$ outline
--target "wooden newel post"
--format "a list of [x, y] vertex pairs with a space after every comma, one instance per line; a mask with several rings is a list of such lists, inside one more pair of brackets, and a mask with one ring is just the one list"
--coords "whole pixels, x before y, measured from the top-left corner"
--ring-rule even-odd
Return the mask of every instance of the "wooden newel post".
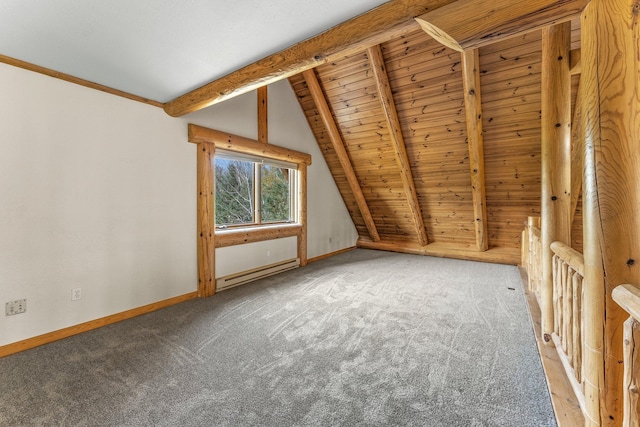
[[623, 322], [628, 316], [611, 298], [613, 287], [623, 283], [640, 284], [640, 92], [638, 46], [640, 27], [638, 23], [640, 12], [637, 0], [592, 0], [582, 14], [582, 70], [581, 85], [583, 108], [583, 130], [585, 137], [584, 182], [584, 251], [585, 269], [584, 308], [585, 330], [585, 395], [588, 425], [622, 426], [623, 350]]
[[570, 234], [571, 178], [571, 86], [570, 63], [571, 23], [567, 22], [543, 29], [542, 48], [542, 198], [541, 208], [542, 216], [541, 230], [542, 252], [541, 323], [541, 327], [545, 342], [551, 344], [550, 337], [554, 327], [552, 261], [551, 243], [558, 240], [570, 246], [571, 240]]

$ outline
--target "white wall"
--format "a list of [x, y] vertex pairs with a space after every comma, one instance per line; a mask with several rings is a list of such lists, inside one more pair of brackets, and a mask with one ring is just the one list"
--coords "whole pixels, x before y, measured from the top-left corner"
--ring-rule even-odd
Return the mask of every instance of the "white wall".
[[[160, 109], [5, 65], [0, 63], [0, 263], [0, 305], [15, 299], [27, 298], [27, 313], [7, 317], [0, 311], [0, 346], [193, 291], [197, 285], [196, 251], [195, 166], [195, 146], [186, 142], [186, 123], [191, 122], [256, 138], [256, 102], [254, 92], [180, 119], [170, 118]], [[313, 257], [354, 245], [356, 232], [288, 83], [282, 82], [270, 87], [270, 139], [273, 143], [313, 154], [313, 164], [309, 169], [309, 256]], [[273, 241], [273, 246], [249, 245], [232, 249], [259, 263], [275, 262], [269, 257], [288, 251], [287, 241]], [[218, 261], [229, 273], [234, 270], [233, 259], [238, 255], [218, 253]], [[71, 302], [71, 289], [82, 288], [82, 300]]]

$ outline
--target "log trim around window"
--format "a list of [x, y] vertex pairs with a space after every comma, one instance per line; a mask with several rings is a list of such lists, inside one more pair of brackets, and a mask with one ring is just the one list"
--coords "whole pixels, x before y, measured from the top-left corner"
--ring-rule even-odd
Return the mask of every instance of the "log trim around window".
[[[288, 237], [297, 236], [297, 254], [301, 266], [307, 265], [307, 190], [307, 166], [311, 164], [311, 155], [239, 136], [195, 125], [188, 124], [188, 142], [197, 144], [197, 226], [198, 278], [198, 297], [205, 297], [215, 295], [215, 248], [223, 247]], [[275, 160], [290, 162], [297, 165], [298, 187], [297, 201], [298, 211], [298, 222], [294, 224], [273, 224], [243, 227], [230, 230], [215, 230], [215, 175], [213, 161], [216, 148], [259, 156]]]

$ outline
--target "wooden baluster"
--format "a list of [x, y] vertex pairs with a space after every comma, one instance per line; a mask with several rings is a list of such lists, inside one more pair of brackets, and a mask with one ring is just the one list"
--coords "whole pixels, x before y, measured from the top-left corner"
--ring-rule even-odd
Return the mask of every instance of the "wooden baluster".
[[530, 260], [531, 269], [534, 273], [532, 283], [532, 289], [537, 299], [537, 275], [536, 264], [537, 254], [536, 237], [535, 232], [532, 227], [531, 239], [532, 239], [531, 257]]
[[530, 271], [532, 271], [532, 275], [530, 283], [530, 289], [534, 294], [538, 291], [535, 285], [535, 277], [536, 253], [535, 236], [535, 232], [533, 226], [533, 218], [529, 218], [529, 230], [530, 248], [529, 261]]
[[639, 397], [640, 375], [640, 323], [631, 317], [624, 323], [624, 372], [623, 376], [624, 396], [624, 405], [623, 427], [636, 427], [640, 426], [640, 401]]
[[542, 272], [541, 259], [541, 253], [542, 253], [540, 236], [539, 233], [536, 236], [536, 259], [534, 260], [535, 264], [536, 278], [536, 294], [539, 302], [541, 298], [541, 282], [542, 278], [541, 276]]
[[562, 348], [562, 333], [563, 311], [562, 309], [563, 305], [562, 280], [562, 263], [559, 258], [557, 265], [557, 269], [556, 273], [557, 277], [558, 299], [556, 303], [557, 309], [556, 316], [558, 319], [558, 329], [556, 332], [560, 340], [560, 345]]
[[559, 307], [560, 296], [559, 275], [559, 257], [555, 254], [552, 259], [552, 269], [553, 291], [554, 328], [553, 330], [559, 337], [560, 333], [560, 325], [561, 317]]
[[573, 346], [573, 321], [574, 317], [573, 308], [573, 277], [577, 274], [574, 269], [568, 266], [568, 271], [564, 285], [564, 310], [565, 316], [564, 331], [566, 346], [566, 354], [571, 366], [574, 367]]
[[582, 338], [581, 334], [582, 322], [582, 276], [575, 274], [573, 278], [573, 323], [572, 327], [573, 331], [573, 348], [574, 372], [576, 379], [579, 383], [582, 383]]
[[542, 253], [542, 245], [540, 237], [540, 233], [536, 237], [536, 253], [537, 257], [536, 268], [536, 276], [537, 282], [536, 280], [538, 300], [539, 302], [541, 298], [542, 267], [541, 261]]
[[562, 315], [561, 331], [562, 339], [562, 348], [566, 356], [567, 353], [567, 325], [569, 322], [567, 310], [567, 301], [568, 297], [566, 285], [568, 281], [568, 273], [569, 265], [562, 261], [561, 268], [561, 273], [562, 295], [561, 307]]

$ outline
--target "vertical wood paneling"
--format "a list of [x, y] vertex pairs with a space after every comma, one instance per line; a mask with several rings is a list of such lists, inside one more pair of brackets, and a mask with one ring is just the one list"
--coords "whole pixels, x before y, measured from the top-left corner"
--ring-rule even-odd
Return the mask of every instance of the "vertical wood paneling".
[[353, 166], [381, 239], [386, 240], [397, 240], [418, 241], [413, 213], [407, 200], [400, 167], [397, 163], [390, 132], [380, 100], [376, 83], [367, 55], [363, 53], [318, 68], [317, 73], [327, 96], [327, 101], [331, 104], [335, 121], [343, 138], [346, 150]]
[[323, 123], [329, 134], [332, 144], [349, 185], [351, 191], [357, 203], [358, 207], [367, 227], [371, 239], [375, 241], [379, 241], [379, 235], [360, 185], [357, 180], [352, 164], [345, 149], [342, 138], [335, 124], [328, 105], [316, 76], [313, 70], [308, 70], [303, 73], [306, 82], [316, 106], [319, 111]]
[[541, 150], [540, 139], [541, 77], [540, 73], [541, 59], [541, 32], [534, 32], [480, 49], [485, 161], [485, 176], [487, 200], [488, 229], [490, 245], [520, 247], [520, 235], [518, 231], [528, 216], [540, 216], [540, 190]]
[[354, 197], [349, 190], [349, 186], [331, 142], [310, 94], [304, 79], [301, 74], [291, 77], [289, 80], [292, 87], [304, 112], [316, 140], [334, 180], [349, 213], [360, 236], [368, 236], [368, 231], [361, 215]]
[[466, 123], [460, 54], [442, 46], [424, 34], [418, 32], [403, 39], [389, 42], [382, 45], [388, 73], [398, 112], [428, 234], [429, 241], [440, 243], [458, 243], [470, 245], [470, 250], [475, 251], [475, 240], [474, 217], [468, 146], [466, 139]]
[[[460, 54], [437, 43], [419, 30], [383, 43], [380, 47], [406, 150], [420, 208], [430, 244], [459, 244], [477, 252], [474, 204], [473, 166], [468, 142], [462, 66]], [[486, 46], [479, 50], [479, 66], [482, 118], [482, 130], [476, 132], [484, 138], [486, 233], [489, 250], [497, 248], [520, 249], [522, 227], [528, 216], [540, 216], [541, 151], [541, 32], [537, 31]], [[418, 235], [403, 185], [402, 170], [394, 156], [394, 147], [366, 51], [316, 67], [316, 72], [373, 219], [382, 240], [404, 240], [418, 242]], [[366, 225], [349, 190], [345, 176], [303, 79], [296, 76], [289, 79], [361, 237], [368, 237]], [[579, 30], [572, 32], [572, 48], [580, 47]]]
[[379, 98], [382, 105], [390, 136], [404, 188], [406, 195], [407, 204], [411, 212], [420, 245], [425, 246], [427, 243], [427, 237], [422, 215], [417, 196], [414, 179], [397, 113], [397, 111], [389, 83], [385, 65], [381, 50], [379, 46], [375, 46], [368, 49], [367, 53], [371, 62]]

